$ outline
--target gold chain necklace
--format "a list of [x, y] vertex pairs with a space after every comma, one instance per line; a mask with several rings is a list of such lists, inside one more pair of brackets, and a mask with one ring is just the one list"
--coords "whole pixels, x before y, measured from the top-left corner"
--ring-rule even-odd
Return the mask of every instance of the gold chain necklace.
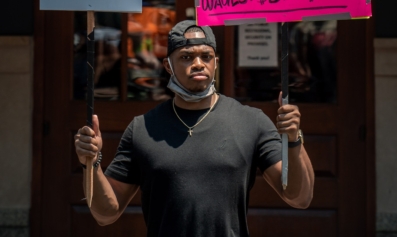
[[193, 129], [203, 121], [209, 114], [213, 108], [216, 103], [218, 98], [216, 98], [216, 100], [205, 115], [194, 125], [190, 127], [180, 118], [176, 111], [175, 106], [175, 98], [174, 98], [172, 103], [174, 112], [177, 117], [181, 122], [181, 123], [189, 129], [188, 132], [191, 138], [193, 131]]

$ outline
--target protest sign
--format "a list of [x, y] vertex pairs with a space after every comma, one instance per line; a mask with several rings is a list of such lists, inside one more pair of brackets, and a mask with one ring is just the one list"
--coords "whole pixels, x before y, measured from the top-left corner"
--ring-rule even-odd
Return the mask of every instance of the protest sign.
[[[40, 10], [74, 11], [87, 11], [87, 90], [87, 125], [93, 128], [94, 100], [94, 87], [95, 65], [94, 66], [95, 56], [95, 12], [131, 12], [138, 13], [142, 12], [142, 1], [132, 0], [54, 0], [40, 0]], [[94, 169], [93, 159], [87, 159], [85, 177], [85, 193], [88, 206], [91, 207], [93, 194], [93, 167]], [[99, 158], [95, 166], [96, 167], [101, 160], [101, 154], [99, 153]]]
[[259, 23], [284, 22], [327, 20], [354, 19], [361, 18], [369, 18], [372, 14], [370, 0], [280, 0], [259, 0], [255, 1], [251, 0], [199, 0], [196, 8], [198, 25], [202, 26], [207, 25], [211, 26], [218, 25], [233, 25]]

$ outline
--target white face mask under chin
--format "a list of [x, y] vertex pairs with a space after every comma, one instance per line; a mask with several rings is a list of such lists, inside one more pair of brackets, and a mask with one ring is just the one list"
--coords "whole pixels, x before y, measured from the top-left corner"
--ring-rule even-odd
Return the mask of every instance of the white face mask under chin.
[[[191, 92], [181, 85], [177, 78], [176, 78], [170, 58], [168, 57], [167, 59], [170, 65], [170, 66], [172, 73], [171, 77], [167, 86], [168, 88], [179, 96], [187, 102], [198, 102], [205, 98], [206, 98], [214, 94], [216, 91], [214, 84], [215, 82], [214, 78], [212, 79], [211, 84], [207, 87], [205, 91], [196, 93]], [[216, 65], [216, 59], [215, 61], [215, 67]]]

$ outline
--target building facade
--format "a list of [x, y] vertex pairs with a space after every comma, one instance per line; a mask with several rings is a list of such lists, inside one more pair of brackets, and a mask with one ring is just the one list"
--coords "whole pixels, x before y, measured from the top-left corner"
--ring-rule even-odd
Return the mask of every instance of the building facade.
[[[397, 180], [394, 176], [397, 166], [394, 161], [397, 126], [395, 120], [397, 73], [395, 66], [397, 54], [397, 44], [392, 32], [388, 35], [374, 26], [377, 18], [381, 18], [383, 9], [378, 7], [373, 19], [366, 22], [353, 23], [344, 21], [319, 25], [295, 25], [292, 31], [297, 38], [306, 29], [324, 29], [312, 35], [319, 37], [325, 33], [337, 33], [337, 46], [327, 47], [335, 51], [336, 83], [326, 84], [323, 80], [323, 88], [313, 93], [301, 93], [314, 90], [310, 83], [322, 72], [301, 74], [291, 79], [303, 81], [302, 86], [292, 87], [292, 91], [306, 121], [302, 121], [302, 127], [307, 135], [306, 141], [318, 179], [313, 204], [307, 211], [295, 212], [281, 203], [259, 178], [253, 190], [249, 215], [250, 229], [253, 236], [272, 235], [257, 227], [281, 224], [274, 220], [280, 217], [290, 223], [293, 231], [300, 231], [298, 224], [312, 229], [313, 233], [323, 233], [314, 226], [323, 228], [331, 236], [392, 236], [397, 235], [397, 217], [396, 192]], [[85, 234], [87, 230], [75, 223], [85, 218], [95, 230], [101, 227], [95, 226], [83, 203], [77, 202], [81, 195], [81, 175], [70, 145], [73, 132], [84, 123], [85, 109], [77, 79], [84, 77], [84, 70], [78, 71], [79, 28], [75, 25], [79, 18], [77, 13], [40, 12], [36, 0], [33, 7], [34, 31], [24, 30], [20, 32], [4, 32], [0, 38], [0, 81], [4, 83], [0, 90], [0, 130], [2, 135], [0, 149], [3, 155], [0, 176], [0, 236], [46, 236], [55, 231], [48, 224], [65, 229], [66, 236], [77, 236]], [[96, 68], [103, 71], [97, 85], [97, 112], [103, 120], [102, 127], [107, 135], [105, 144], [110, 144], [105, 153], [109, 162], [120, 135], [131, 118], [148, 110], [170, 96], [161, 85], [163, 76], [155, 59], [163, 56], [161, 36], [169, 25], [161, 25], [149, 32], [139, 29], [140, 17], [125, 14], [120, 16], [98, 15], [104, 38], [109, 32], [110, 39], [97, 60], [112, 65], [106, 69]], [[261, 69], [238, 67], [238, 27], [215, 27], [221, 61], [217, 88], [223, 94], [234, 97], [246, 104], [261, 108], [272, 118], [277, 107], [272, 96], [278, 86], [269, 79], [267, 84], [257, 79], [254, 74], [269, 78], [277, 74], [275, 69]], [[123, 229], [126, 223], [132, 222], [137, 231], [144, 228], [138, 200], [133, 200], [126, 215], [113, 228], [137, 236], [141, 233]], [[163, 4], [175, 6], [155, 11], [157, 15], [177, 21], [192, 17], [190, 10], [194, 3], [178, 2]], [[350, 212], [356, 212], [364, 217], [349, 220]], [[290, 64], [317, 65], [301, 59]], [[67, 138], [61, 139], [54, 135], [54, 131], [62, 131]], [[54, 213], [65, 215], [67, 225], [57, 224], [65, 221], [60, 217], [55, 218]], [[59, 157], [69, 161], [62, 163], [51, 160], [60, 153]], [[299, 56], [300, 47], [292, 45], [291, 50]], [[321, 58], [331, 57], [323, 51], [317, 51]], [[115, 41], [122, 41], [121, 46], [110, 48]], [[119, 82], [108, 82], [109, 78], [119, 77]], [[56, 195], [59, 183], [64, 191]], [[144, 76], [137, 76], [136, 72], [145, 72]], [[299, 223], [294, 215], [302, 219]], [[345, 161], [350, 157], [354, 162]], [[362, 197], [361, 202], [354, 197]], [[313, 37], [312, 43], [319, 38]]]

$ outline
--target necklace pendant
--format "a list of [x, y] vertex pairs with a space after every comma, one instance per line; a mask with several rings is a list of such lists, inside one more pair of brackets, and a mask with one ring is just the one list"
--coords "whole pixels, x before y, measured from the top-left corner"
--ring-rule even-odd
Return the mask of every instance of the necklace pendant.
[[193, 130], [189, 128], [188, 132], [191, 138], [193, 131]]

